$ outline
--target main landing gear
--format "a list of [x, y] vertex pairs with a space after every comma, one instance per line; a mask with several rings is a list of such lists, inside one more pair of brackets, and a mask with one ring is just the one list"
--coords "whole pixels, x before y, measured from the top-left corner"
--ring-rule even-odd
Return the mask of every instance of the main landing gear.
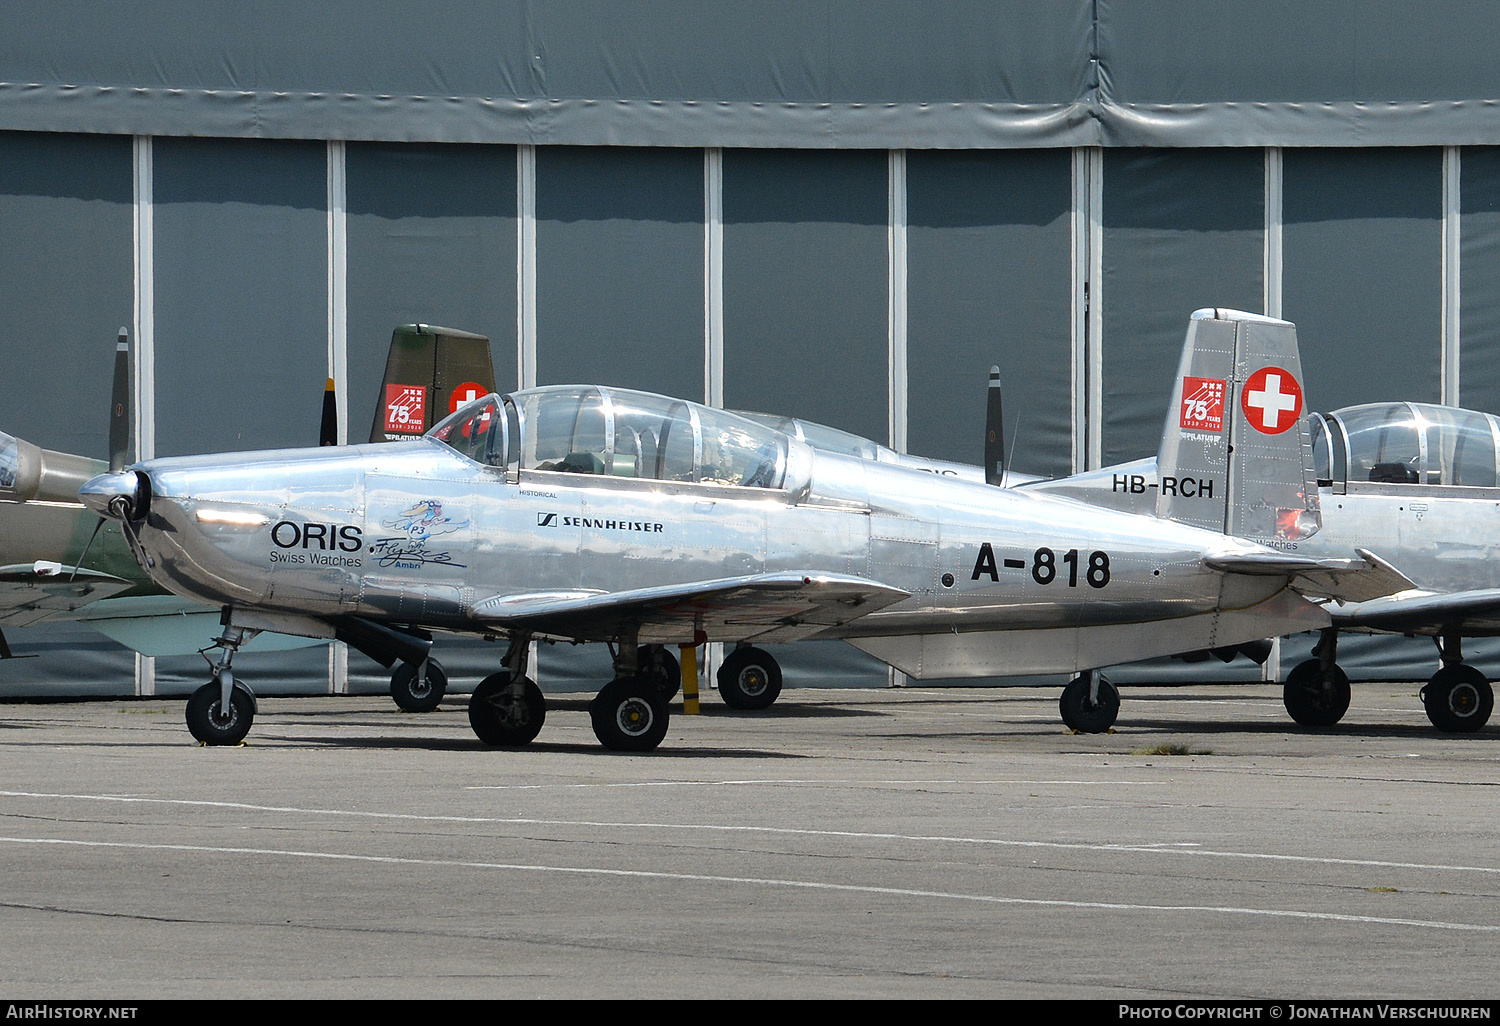
[[[1494, 696], [1490, 682], [1479, 670], [1463, 661], [1461, 636], [1446, 633], [1437, 639], [1442, 665], [1421, 690], [1421, 696], [1428, 718], [1437, 729], [1450, 733], [1475, 732], [1485, 725], [1493, 712]], [[1350, 704], [1350, 684], [1347, 676], [1336, 663], [1337, 629], [1326, 628], [1313, 652], [1314, 658], [1299, 664], [1289, 673], [1284, 688], [1284, 704], [1294, 720], [1305, 727], [1330, 727], [1341, 719]]]
[[[589, 706], [592, 727], [601, 744], [614, 751], [645, 752], [658, 748], [670, 725], [669, 703], [678, 693], [681, 682], [679, 662], [665, 646], [623, 642], [614, 652], [615, 678], [602, 687]], [[482, 744], [498, 747], [521, 747], [536, 739], [546, 719], [546, 702], [537, 684], [526, 675], [531, 636], [512, 634], [502, 669], [482, 680], [469, 698], [468, 714], [471, 727]], [[248, 734], [258, 707], [252, 690], [231, 671], [233, 656], [259, 629], [226, 624], [220, 637], [203, 653], [211, 668], [211, 679], [190, 697], [185, 716], [191, 735], [204, 745], [236, 745]], [[729, 653], [717, 675], [725, 704], [738, 709], [765, 709], [780, 695], [782, 676], [778, 662], [765, 651], [744, 644]], [[403, 709], [419, 713], [436, 707], [446, 691], [447, 676], [436, 659], [426, 658], [419, 663], [405, 662], [392, 673], [391, 695]], [[1107, 695], [1114, 695], [1113, 688], [1103, 682]]]
[[1314, 658], [1298, 664], [1288, 675], [1283, 688], [1284, 705], [1293, 720], [1304, 727], [1325, 728], [1336, 725], [1348, 709], [1351, 695], [1348, 677], [1336, 663], [1337, 629], [1327, 628], [1321, 632], [1319, 641], [1313, 650]]
[[202, 744], [214, 746], [239, 744], [249, 732], [256, 710], [255, 697], [247, 685], [234, 677], [231, 668], [233, 653], [259, 631], [226, 625], [223, 633], [211, 647], [220, 650], [217, 658], [209, 658], [206, 648], [203, 653], [211, 668], [212, 679], [193, 693], [186, 707], [186, 722], [191, 735]]
[[669, 701], [678, 686], [669, 684], [663, 679], [669, 668], [676, 669], [680, 683], [680, 669], [675, 658], [660, 645], [639, 646], [631, 642], [623, 642], [614, 652], [615, 678], [600, 690], [589, 706], [591, 723], [597, 738], [607, 748], [615, 751], [642, 752], [654, 750], [664, 738], [669, 725]]
[[[642, 752], [654, 750], [664, 739], [670, 720], [668, 704], [678, 689], [681, 674], [677, 661], [663, 646], [623, 644], [615, 654], [615, 678], [603, 687], [588, 706], [595, 735], [605, 747], [615, 751]], [[505, 658], [506, 668], [482, 680], [471, 696], [468, 711], [471, 726], [481, 743], [497, 747], [521, 747], [535, 739], [545, 720], [546, 702], [538, 686], [525, 675], [530, 639], [526, 635], [513, 636]]]
[[1080, 733], [1102, 733], [1108, 731], [1116, 721], [1120, 704], [1118, 689], [1097, 671], [1090, 670], [1075, 678], [1064, 687], [1059, 702], [1062, 719], [1071, 730]]
[[521, 747], [531, 742], [541, 730], [545, 720], [546, 709], [544, 697], [535, 682], [525, 676], [530, 640], [527, 636], [513, 636], [504, 660], [505, 668], [483, 679], [470, 696], [468, 714], [471, 728], [482, 743], [497, 747]]
[[724, 659], [716, 676], [721, 698], [729, 707], [740, 710], [758, 710], [767, 708], [775, 702], [782, 688], [782, 673], [778, 663], [768, 652], [748, 645], [741, 645], [732, 650]]
[[1444, 635], [1438, 641], [1442, 665], [1420, 692], [1425, 710], [1432, 724], [1444, 732], [1473, 732], [1484, 726], [1493, 711], [1494, 697], [1490, 683], [1480, 671], [1463, 661], [1460, 636]]

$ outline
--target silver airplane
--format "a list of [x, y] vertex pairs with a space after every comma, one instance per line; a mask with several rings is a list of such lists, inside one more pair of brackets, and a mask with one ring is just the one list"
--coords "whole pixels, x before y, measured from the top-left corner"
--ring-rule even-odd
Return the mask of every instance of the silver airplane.
[[118, 522], [141, 565], [160, 586], [225, 610], [211, 678], [188, 702], [187, 725], [201, 743], [238, 744], [251, 728], [256, 699], [231, 672], [234, 651], [261, 630], [339, 639], [375, 658], [421, 665], [438, 630], [508, 640], [502, 668], [478, 684], [467, 707], [472, 728], [486, 745], [519, 746], [535, 739], [545, 720], [545, 698], [526, 674], [531, 640], [607, 643], [616, 669], [589, 706], [596, 737], [611, 750], [649, 751], [661, 743], [669, 721], [653, 650], [718, 640], [735, 646], [724, 662], [736, 673], [779, 680], [780, 669], [757, 643], [840, 637], [916, 678], [1076, 671], [1062, 702], [1084, 726], [1116, 716], [1118, 693], [1091, 671], [1104, 665], [1327, 627], [1326, 599], [1369, 600], [1411, 584], [1366, 552], [1314, 559], [1283, 550], [1316, 532], [1319, 512], [1308, 436], [1283, 422], [1282, 404], [1301, 376], [1293, 325], [1234, 311], [1204, 310], [1190, 320], [1178, 384], [1217, 381], [1223, 402], [1158, 455], [1164, 472], [1201, 484], [1176, 494], [1147, 516], [820, 450], [762, 423], [682, 400], [590, 385], [551, 386], [486, 397], [459, 409], [415, 442], [158, 459], [94, 478], [79, 493], [90, 508]]
[[[1336, 663], [1339, 632], [1431, 636], [1437, 645], [1438, 666], [1420, 693], [1431, 724], [1446, 732], [1478, 731], [1493, 714], [1493, 687], [1484, 673], [1463, 658], [1463, 637], [1500, 637], [1500, 533], [1492, 522], [1500, 499], [1500, 418], [1478, 411], [1415, 402], [1381, 402], [1307, 415], [1323, 521], [1320, 532], [1296, 542], [1294, 551], [1315, 558], [1359, 547], [1379, 555], [1415, 583], [1398, 593], [1362, 602], [1330, 603], [1330, 624], [1322, 630], [1311, 657], [1294, 666], [1284, 684], [1284, 702], [1290, 716], [1303, 726], [1328, 727], [1340, 721], [1352, 701], [1349, 677]], [[1127, 510], [1153, 507], [1163, 483], [1153, 457], [1057, 481], [1038, 481], [1021, 487]]]

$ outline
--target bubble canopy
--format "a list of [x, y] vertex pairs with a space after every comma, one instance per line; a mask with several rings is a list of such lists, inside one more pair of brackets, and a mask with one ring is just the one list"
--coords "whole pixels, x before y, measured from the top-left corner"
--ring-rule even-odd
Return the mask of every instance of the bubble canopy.
[[674, 482], [703, 483], [780, 490], [786, 484], [789, 442], [785, 433], [729, 412], [655, 394], [597, 386], [562, 385], [523, 390], [501, 396], [491, 394], [462, 407], [427, 431], [427, 436], [484, 465], [515, 471], [543, 471]]
[[1307, 419], [1313, 442], [1314, 462], [1319, 483], [1339, 488], [1371, 484], [1495, 488], [1500, 482], [1500, 422], [1492, 414], [1446, 406], [1409, 402], [1392, 402], [1353, 406], [1325, 414], [1313, 414]]

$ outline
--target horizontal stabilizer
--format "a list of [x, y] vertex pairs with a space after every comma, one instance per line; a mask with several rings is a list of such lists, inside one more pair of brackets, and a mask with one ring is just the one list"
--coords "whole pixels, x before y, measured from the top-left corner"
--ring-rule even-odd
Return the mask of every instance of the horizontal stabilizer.
[[833, 574], [772, 573], [611, 593], [553, 592], [498, 596], [475, 603], [475, 618], [488, 625], [524, 629], [549, 636], [584, 641], [609, 641], [638, 630], [639, 642], [692, 644], [706, 636], [711, 640], [753, 640], [776, 642], [796, 640], [848, 622], [909, 597], [908, 593], [864, 578]]
[[1293, 590], [1310, 599], [1327, 599], [1342, 603], [1365, 602], [1414, 588], [1415, 584], [1394, 567], [1365, 549], [1356, 549], [1357, 559], [1322, 558], [1317, 559], [1276, 552], [1252, 553], [1207, 557], [1204, 562], [1209, 567], [1223, 572], [1257, 576], [1288, 576]]

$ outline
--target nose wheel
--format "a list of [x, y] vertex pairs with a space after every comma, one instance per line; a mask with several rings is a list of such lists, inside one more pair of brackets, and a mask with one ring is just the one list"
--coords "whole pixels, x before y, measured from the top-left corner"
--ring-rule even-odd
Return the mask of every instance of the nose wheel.
[[[226, 622], [224, 633], [208, 648], [201, 651], [212, 670], [212, 679], [191, 696], [186, 708], [186, 722], [191, 735], [202, 744], [214, 746], [236, 745], [243, 741], [253, 722], [256, 706], [253, 694], [243, 682], [235, 678], [231, 666], [234, 652], [259, 631], [233, 626]], [[217, 648], [217, 658], [210, 658], [207, 653]]]
[[254, 717], [255, 703], [252, 693], [239, 681], [232, 682], [228, 702], [223, 701], [223, 685], [218, 681], [211, 681], [195, 691], [186, 706], [186, 722], [191, 735], [202, 744], [213, 746], [238, 745], [249, 732]]

